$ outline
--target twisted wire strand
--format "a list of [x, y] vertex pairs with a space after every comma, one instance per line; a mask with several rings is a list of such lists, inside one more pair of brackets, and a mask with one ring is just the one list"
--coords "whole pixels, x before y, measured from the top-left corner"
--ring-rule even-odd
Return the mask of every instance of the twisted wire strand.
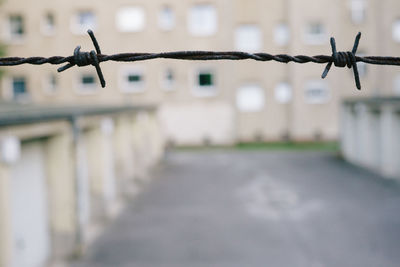
[[[301, 64], [310, 63], [325, 64], [333, 62], [333, 56], [321, 55], [312, 56], [300, 55], [292, 56], [284, 54], [274, 55], [266, 53], [258, 53], [252, 54], [244, 52], [220, 52], [198, 51], [183, 51], [181, 52], [145, 53], [123, 53], [111, 55], [105, 55], [101, 54], [97, 55], [100, 63], [109, 61], [120, 62], [128, 62], [143, 61], [155, 59], [195, 60], [199, 61], [208, 60], [251, 60], [267, 62], [268, 61], [275, 61], [281, 63], [288, 63], [293, 62]], [[73, 56], [61, 57], [63, 56], [53, 56], [51, 57], [30, 57], [26, 58], [16, 57], [8, 57], [0, 58], [0, 66], [14, 66], [26, 64], [37, 65], [49, 64], [54, 65], [58, 65], [66, 63], [74, 64], [74, 60]], [[375, 65], [381, 65], [400, 66], [400, 57], [366, 56], [364, 57], [356, 56], [356, 62], [362, 62]]]
[[332, 55], [318, 55], [314, 56], [300, 55], [293, 56], [285, 54], [274, 55], [267, 53], [252, 53], [232, 51], [221, 52], [213, 51], [186, 51], [153, 53], [122, 53], [111, 55], [102, 54], [100, 47], [92, 31], [88, 31], [96, 51], [86, 52], [81, 52], [79, 45], [74, 51], [74, 55], [65, 57], [60, 56], [44, 57], [30, 57], [26, 58], [18, 57], [8, 57], [0, 58], [0, 67], [12, 66], [16, 66], [24, 64], [38, 65], [49, 64], [56, 65], [67, 64], [57, 70], [62, 72], [74, 66], [81, 67], [91, 65], [95, 66], [96, 70], [101, 82], [103, 88], [106, 83], [99, 64], [107, 61], [122, 62], [131, 62], [144, 61], [158, 59], [168, 59], [198, 61], [225, 60], [250, 60], [266, 62], [271, 61], [282, 63], [288, 63], [292, 62], [300, 64], [312, 63], [321, 64], [328, 64], [322, 76], [324, 79], [328, 74], [331, 66], [353, 68], [357, 88], [361, 90], [361, 85], [356, 62], [362, 62], [367, 64], [380, 65], [400, 66], [400, 57], [376, 56], [366, 56], [362, 57], [356, 55], [359, 42], [361, 37], [361, 32], [357, 35], [352, 52], [337, 52], [335, 39], [331, 38]]

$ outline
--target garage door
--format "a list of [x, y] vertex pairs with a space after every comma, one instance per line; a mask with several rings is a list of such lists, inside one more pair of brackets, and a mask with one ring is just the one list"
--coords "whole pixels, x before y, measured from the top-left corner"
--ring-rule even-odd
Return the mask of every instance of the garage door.
[[45, 261], [48, 259], [50, 252], [50, 237], [48, 221], [48, 208], [44, 158], [44, 152], [40, 142], [33, 142], [22, 145], [22, 155], [20, 161], [11, 167], [11, 203], [12, 225], [12, 267], [37, 267], [44, 266]]

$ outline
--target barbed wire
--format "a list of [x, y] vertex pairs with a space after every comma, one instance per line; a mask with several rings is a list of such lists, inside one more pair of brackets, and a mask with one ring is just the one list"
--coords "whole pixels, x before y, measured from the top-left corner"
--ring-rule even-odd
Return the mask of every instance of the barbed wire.
[[0, 58], [0, 66], [15, 66], [25, 64], [39, 65], [46, 64], [58, 65], [68, 63], [59, 68], [57, 72], [62, 72], [72, 67], [76, 66], [80, 67], [92, 65], [95, 67], [101, 84], [103, 88], [107, 85], [101, 68], [100, 63], [109, 61], [120, 62], [133, 62], [157, 59], [169, 59], [199, 61], [216, 60], [251, 60], [267, 62], [268, 61], [273, 61], [281, 63], [288, 63], [292, 62], [302, 64], [308, 63], [327, 64], [322, 76], [323, 79], [327, 77], [332, 65], [340, 68], [347, 67], [353, 69], [356, 86], [361, 91], [361, 85], [357, 62], [362, 62], [367, 64], [382, 65], [400, 66], [400, 57], [365, 56], [363, 57], [356, 55], [362, 33], [357, 34], [352, 51], [344, 52], [337, 52], [335, 37], [330, 39], [332, 51], [332, 56], [324, 55], [309, 56], [303, 55], [292, 56], [285, 54], [274, 55], [266, 53], [226, 52], [204, 51], [186, 51], [153, 53], [122, 53], [111, 55], [102, 54], [100, 47], [93, 31], [88, 30], [88, 33], [96, 49], [89, 52], [81, 52], [81, 45], [75, 48], [73, 56], [63, 57], [59, 56], [47, 57], [30, 57], [26, 58], [16, 57], [8, 57]]

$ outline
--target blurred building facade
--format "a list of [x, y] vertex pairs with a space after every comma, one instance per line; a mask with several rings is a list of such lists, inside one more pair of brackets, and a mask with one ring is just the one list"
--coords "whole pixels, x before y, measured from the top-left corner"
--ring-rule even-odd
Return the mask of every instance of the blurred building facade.
[[[284, 1], [240, 0], [180, 1], [176, 0], [134, 1], [100, 1], [95, 5], [89, 0], [77, 1], [43, 0], [38, 3], [26, 0], [5, 1], [0, 11], [3, 39], [8, 46], [8, 55], [23, 56], [71, 55], [76, 45], [82, 45], [83, 49], [88, 51], [93, 49], [86, 32], [89, 28], [94, 30], [105, 54], [121, 52], [150, 52], [188, 50], [242, 51], [315, 55], [320, 54], [330, 54], [329, 37], [336, 36], [339, 50], [350, 50], [358, 31], [364, 33], [358, 54], [385, 55], [397, 55], [400, 49], [400, 2], [393, 0], [326, 0]], [[289, 138], [300, 141], [320, 139], [333, 140], [338, 138], [339, 101], [346, 97], [359, 95], [355, 88], [351, 70], [335, 69], [325, 81], [320, 79], [324, 66], [311, 64], [306, 65], [250, 62], [179, 62], [171, 60], [157, 60], [150, 62], [126, 63], [104, 63], [103, 68], [109, 86], [103, 90], [99, 86], [93, 68], [73, 69], [58, 76], [55, 66], [22, 66], [7, 69], [2, 85], [2, 98], [39, 103], [93, 103], [108, 104], [131, 103], [148, 103], [160, 105], [160, 114], [167, 138], [172, 143], [189, 145], [206, 143], [229, 144], [241, 141], [276, 141]], [[400, 93], [400, 77], [393, 68], [360, 65], [364, 95], [388, 96]]]

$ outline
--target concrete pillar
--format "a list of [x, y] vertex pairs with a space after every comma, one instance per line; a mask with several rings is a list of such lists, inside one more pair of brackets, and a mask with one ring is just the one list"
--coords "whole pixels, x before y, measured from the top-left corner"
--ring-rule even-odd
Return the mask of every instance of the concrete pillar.
[[165, 147], [164, 140], [162, 130], [161, 130], [159, 118], [157, 113], [153, 112], [151, 115], [151, 121], [150, 119], [153, 143], [154, 155], [154, 162], [157, 163], [160, 161], [163, 156], [164, 152], [164, 145]]
[[97, 127], [91, 129], [85, 133], [85, 138], [87, 143], [89, 174], [91, 193], [92, 221], [96, 222], [100, 222], [105, 219], [111, 214], [116, 203], [115, 171], [114, 166], [114, 159], [112, 141], [112, 130], [101, 127]]
[[0, 164], [0, 267], [8, 267], [10, 263], [11, 259], [11, 228], [10, 203], [9, 204], [10, 198], [10, 194], [9, 196], [10, 188], [9, 179], [10, 179], [8, 170], [7, 166]]
[[364, 104], [359, 103], [355, 105], [356, 119], [356, 140], [355, 151], [359, 156], [356, 162], [361, 165], [366, 166], [368, 161], [368, 153], [370, 153], [369, 138], [368, 130], [369, 130], [368, 112], [367, 108], [368, 107]]
[[119, 188], [125, 192], [122, 193], [127, 193], [131, 191], [132, 186], [135, 174], [135, 168], [136, 166], [134, 158], [134, 147], [132, 137], [132, 130], [131, 126], [132, 122], [132, 117], [128, 114], [126, 115], [121, 115], [116, 121], [114, 138], [116, 161], [116, 171]]
[[381, 139], [382, 141], [381, 134], [382, 134], [381, 113], [380, 107], [374, 107], [369, 109], [368, 114], [368, 123], [369, 127], [368, 131], [369, 139], [369, 151], [367, 165], [372, 168], [376, 170], [380, 170], [382, 163], [382, 148]]
[[356, 126], [357, 126], [356, 121], [354, 109], [352, 105], [346, 104], [342, 106], [341, 115], [342, 117], [341, 122], [341, 149], [345, 158], [351, 162], [355, 162], [357, 158], [356, 147], [357, 138], [356, 137], [356, 131], [357, 133]]
[[76, 221], [78, 229], [76, 238], [79, 246], [77, 253], [82, 251], [90, 238], [88, 232], [90, 224], [91, 210], [90, 193], [90, 189], [87, 151], [87, 147], [84, 136], [77, 122], [78, 121], [73, 121], [72, 124], [74, 140], [73, 145], [74, 172], [75, 186], [76, 209], [77, 211], [77, 221]]
[[53, 257], [57, 259], [65, 258], [73, 253], [77, 241], [76, 236], [78, 230], [77, 225], [77, 213], [78, 215], [76, 200], [76, 181], [74, 177], [73, 161], [74, 157], [72, 147], [73, 141], [71, 133], [63, 133], [50, 138], [46, 144], [46, 162], [48, 182], [48, 188], [50, 208], [50, 225], [52, 232], [52, 245]]
[[135, 175], [138, 180], [143, 181], [147, 179], [148, 175], [147, 171], [148, 169], [148, 156], [149, 158], [148, 146], [144, 121], [146, 120], [147, 114], [142, 112], [137, 114], [132, 125], [132, 141], [134, 149], [134, 156], [136, 169], [135, 170]]
[[393, 119], [394, 128], [393, 133], [393, 146], [394, 152], [393, 159], [394, 167], [394, 171], [396, 178], [400, 179], [400, 109], [396, 109], [398, 110], [394, 110]]
[[356, 104], [357, 120], [357, 140], [356, 152], [359, 156], [358, 163], [363, 166], [374, 169], [379, 168], [380, 164], [380, 152], [379, 148], [380, 134], [380, 125], [379, 120], [380, 116], [379, 112], [371, 110], [366, 104]]
[[382, 107], [381, 126], [381, 145], [382, 161], [381, 170], [384, 175], [392, 177], [396, 175], [396, 165], [399, 164], [400, 166], [400, 161], [396, 161], [396, 138], [400, 138], [395, 134], [395, 120], [396, 118], [394, 110], [392, 106], [387, 105]]

